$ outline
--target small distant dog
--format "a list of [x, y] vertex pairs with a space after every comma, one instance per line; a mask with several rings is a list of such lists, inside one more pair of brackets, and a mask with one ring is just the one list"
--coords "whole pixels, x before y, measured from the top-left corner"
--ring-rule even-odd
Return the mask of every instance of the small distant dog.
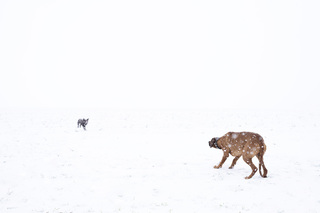
[[77, 125], [78, 123], [78, 128], [82, 126], [84, 129], [85, 131], [86, 129], [86, 125], [88, 124], [88, 120], [90, 119], [79, 119]]
[[[248, 176], [244, 179], [249, 179], [253, 177], [257, 170], [257, 167], [252, 163], [252, 159], [255, 155], [259, 161], [259, 172], [262, 177], [267, 177], [267, 173], [268, 171], [264, 165], [263, 156], [266, 151], [266, 146], [263, 139], [259, 134], [248, 132], [229, 132], [220, 138], [218, 137], [213, 138], [209, 143], [210, 148], [222, 149], [223, 155], [221, 162], [216, 166], [213, 167], [217, 169], [221, 168], [224, 163], [230, 154], [235, 157], [229, 169], [232, 169], [235, 165], [238, 159], [242, 156], [244, 161], [252, 168], [252, 173]], [[263, 175], [261, 169], [261, 165], [263, 168]]]

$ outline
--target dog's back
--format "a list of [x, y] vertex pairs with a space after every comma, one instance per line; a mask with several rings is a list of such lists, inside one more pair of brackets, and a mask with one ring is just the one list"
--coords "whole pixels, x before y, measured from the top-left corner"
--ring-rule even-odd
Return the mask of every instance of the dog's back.
[[257, 133], [247, 132], [228, 132], [228, 133], [224, 135], [221, 139], [222, 146], [230, 150], [230, 151], [233, 156], [237, 156], [244, 155], [251, 158], [255, 156], [262, 151], [262, 155], [265, 153], [266, 149], [263, 138], [258, 134]]

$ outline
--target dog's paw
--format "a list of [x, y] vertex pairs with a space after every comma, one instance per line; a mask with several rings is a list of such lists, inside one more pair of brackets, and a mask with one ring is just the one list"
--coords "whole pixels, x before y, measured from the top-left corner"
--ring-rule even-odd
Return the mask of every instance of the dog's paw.
[[230, 166], [229, 169], [233, 169], [233, 166]]
[[222, 167], [220, 167], [215, 165], [213, 168], [218, 169]]

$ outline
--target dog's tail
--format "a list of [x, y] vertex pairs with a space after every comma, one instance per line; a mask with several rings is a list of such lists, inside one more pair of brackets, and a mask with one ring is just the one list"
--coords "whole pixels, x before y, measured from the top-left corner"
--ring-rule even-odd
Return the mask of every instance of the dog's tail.
[[[260, 147], [260, 153], [259, 151], [257, 158], [258, 156], [259, 164], [259, 172], [261, 176], [265, 178], [266, 176], [267, 178], [267, 173], [268, 171], [265, 166], [264, 164], [263, 157], [265, 153], [267, 148], [263, 140], [264, 139], [262, 139]], [[263, 173], [262, 175], [261, 166], [263, 169]]]

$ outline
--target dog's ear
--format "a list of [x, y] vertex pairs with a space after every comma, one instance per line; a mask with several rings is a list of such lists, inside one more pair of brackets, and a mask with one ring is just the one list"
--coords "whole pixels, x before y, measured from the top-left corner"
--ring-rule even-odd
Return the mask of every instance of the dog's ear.
[[218, 148], [217, 143], [217, 141], [220, 139], [218, 137], [214, 137], [213, 139], [212, 137], [211, 143], [211, 147], [216, 148]]
[[216, 141], [216, 138], [212, 138], [210, 142], [209, 140], [209, 146], [212, 147], [216, 147], [214, 145]]

